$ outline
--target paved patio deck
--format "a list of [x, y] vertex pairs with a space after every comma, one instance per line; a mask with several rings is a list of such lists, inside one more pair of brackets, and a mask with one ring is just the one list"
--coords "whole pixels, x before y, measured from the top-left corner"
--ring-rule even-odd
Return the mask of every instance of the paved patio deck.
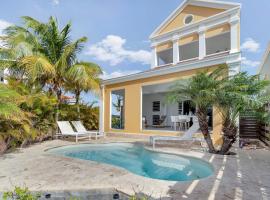
[[[197, 151], [193, 151], [174, 148], [157, 148], [161, 151], [195, 156], [211, 162], [216, 170], [212, 176], [201, 180], [181, 182], [174, 182], [150, 179], [133, 174], [123, 169], [114, 166], [88, 161], [69, 158], [65, 158], [50, 154], [44, 151], [49, 148], [65, 145], [75, 144], [72, 142], [57, 140], [53, 140], [34, 145], [18, 151], [0, 156], [0, 191], [12, 190], [16, 186], [27, 186], [30, 190], [37, 191], [85, 191], [95, 189], [100, 189], [115, 188], [126, 193], [131, 194], [135, 191], [150, 195], [155, 199], [169, 200], [186, 199], [238, 199], [249, 200], [264, 199], [262, 200], [270, 199], [270, 151], [265, 149], [251, 150], [243, 150], [236, 148], [232, 150], [238, 154], [229, 156], [214, 155]], [[138, 140], [133, 138], [120, 138], [108, 137], [104, 139], [97, 140], [98, 143], [109, 142], [133, 142]], [[90, 141], [94, 143], [97, 141]]]

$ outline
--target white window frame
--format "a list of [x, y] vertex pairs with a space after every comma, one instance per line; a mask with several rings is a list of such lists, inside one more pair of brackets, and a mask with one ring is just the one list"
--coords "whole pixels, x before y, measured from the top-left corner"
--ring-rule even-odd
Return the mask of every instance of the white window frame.
[[[188, 14], [184, 17], [183, 22], [183, 24], [186, 25], [188, 25], [192, 23], [194, 19], [194, 15], [190, 14]], [[186, 19], [189, 17], [192, 17], [192, 19], [190, 23], [186, 23]]]

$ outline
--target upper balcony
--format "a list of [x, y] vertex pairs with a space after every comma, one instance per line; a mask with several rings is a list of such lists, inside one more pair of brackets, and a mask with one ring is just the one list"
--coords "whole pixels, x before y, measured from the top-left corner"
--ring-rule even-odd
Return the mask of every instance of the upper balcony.
[[[240, 10], [239, 6], [234, 8], [230, 9], [193, 23], [187, 24], [186, 25], [167, 32], [151, 36], [152, 48], [152, 68], [169, 65], [175, 65], [184, 62], [193, 60], [201, 60], [209, 56], [218, 55], [225, 53], [229, 54], [232, 53], [240, 52]], [[186, 16], [185, 20], [190, 16], [186, 14]]]

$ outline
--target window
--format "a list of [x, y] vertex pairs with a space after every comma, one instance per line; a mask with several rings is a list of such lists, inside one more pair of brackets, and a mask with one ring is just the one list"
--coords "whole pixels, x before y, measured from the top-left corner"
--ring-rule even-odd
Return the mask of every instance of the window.
[[181, 115], [183, 114], [183, 102], [179, 102], [178, 105], [178, 114]]
[[160, 110], [160, 101], [154, 101], [153, 104], [152, 108], [153, 112], [159, 112]]
[[206, 39], [206, 55], [209, 55], [226, 51], [229, 51], [231, 49], [230, 42], [230, 32], [226, 32], [221, 34], [207, 38]]
[[193, 20], [193, 15], [187, 15], [184, 19], [184, 24], [186, 24], [186, 25], [191, 23]]
[[0, 77], [0, 82], [4, 82], [4, 77]]
[[179, 46], [179, 57], [180, 61], [196, 58], [199, 56], [199, 41], [197, 41], [199, 40], [195, 41], [182, 45]]
[[116, 129], [124, 129], [125, 115], [124, 116], [125, 106], [125, 90], [123, 89], [119, 90], [116, 90], [111, 92], [111, 128]]

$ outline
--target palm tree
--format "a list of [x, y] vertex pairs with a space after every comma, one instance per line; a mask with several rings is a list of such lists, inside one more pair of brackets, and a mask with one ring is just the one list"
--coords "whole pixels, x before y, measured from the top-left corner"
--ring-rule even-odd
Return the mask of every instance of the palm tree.
[[189, 79], [180, 81], [172, 87], [170, 92], [167, 97], [169, 102], [179, 102], [189, 99], [196, 107], [196, 115], [198, 119], [199, 123], [200, 129], [209, 148], [209, 152], [216, 153], [209, 131], [208, 122], [207, 118], [208, 108], [213, 105], [213, 92], [217, 90], [222, 82], [223, 81], [219, 78], [223, 67], [220, 68], [210, 73], [206, 71], [200, 72], [194, 76]]
[[269, 101], [269, 97], [264, 91], [266, 87], [269, 83], [269, 81], [261, 80], [258, 75], [249, 76], [246, 72], [241, 72], [223, 82], [219, 90], [215, 91], [214, 103], [220, 111], [223, 121], [222, 128], [223, 136], [223, 143], [221, 148], [219, 152], [221, 154], [227, 154], [232, 146], [232, 144], [236, 141], [238, 130], [238, 119], [240, 114], [251, 110], [258, 115], [262, 115], [265, 113], [263, 110], [259, 110]]
[[79, 103], [81, 92], [87, 92], [90, 90], [96, 93], [100, 90], [100, 78], [99, 78], [102, 73], [101, 69], [97, 64], [88, 62], [78, 62], [71, 66], [67, 72], [67, 79], [66, 90], [73, 92], [75, 95], [76, 103], [77, 107], [78, 117], [80, 120], [80, 107]]
[[12, 143], [12, 138], [19, 138], [23, 135], [24, 131], [23, 128], [28, 129], [28, 117], [27, 113], [23, 111], [20, 107], [20, 103], [24, 101], [25, 100], [23, 96], [22, 96], [14, 90], [10, 89], [7, 85], [0, 83], [0, 154], [4, 152], [9, 148], [11, 143]]
[[[77, 63], [77, 54], [81, 52], [83, 45], [87, 40], [87, 38], [83, 37], [73, 41], [70, 39], [71, 23], [66, 24], [62, 29], [59, 29], [57, 20], [51, 16], [46, 24], [27, 16], [22, 18], [23, 20], [23, 26], [13, 26], [9, 27], [5, 30], [6, 36], [1, 37], [5, 44], [5, 48], [0, 49], [1, 60], [0, 64], [8, 66], [11, 75], [33, 86], [40, 85], [56, 95], [58, 100], [57, 111], [61, 100], [61, 96], [65, 87], [70, 80], [70, 73], [75, 72], [77, 76], [74, 81], [75, 84], [73, 90], [78, 100], [82, 90], [96, 89], [98, 84], [96, 74], [99, 74], [101, 70], [95, 64], [83, 62]], [[55, 118], [58, 119], [58, 111]]]
[[77, 105], [79, 102], [81, 92], [87, 92], [90, 90], [97, 93], [100, 89], [100, 75], [102, 74], [102, 70], [101, 69], [97, 64], [88, 62], [78, 62], [71, 66], [67, 72], [67, 82], [66, 87], [67, 89], [75, 94], [76, 102]]

